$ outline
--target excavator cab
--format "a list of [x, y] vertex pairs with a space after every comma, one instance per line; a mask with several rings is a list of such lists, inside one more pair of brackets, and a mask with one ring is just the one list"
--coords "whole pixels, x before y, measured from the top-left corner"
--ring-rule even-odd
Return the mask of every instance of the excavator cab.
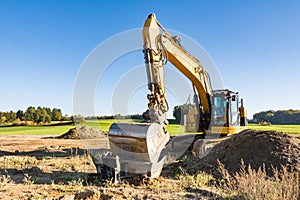
[[222, 134], [232, 134], [236, 133], [240, 131], [239, 122], [240, 124], [239, 105], [239, 100], [238, 93], [234, 92], [231, 91], [226, 89], [227, 90], [217, 90], [213, 91], [213, 93], [211, 105], [212, 112], [211, 121], [209, 132], [211, 133]]
[[197, 110], [195, 106], [191, 106], [188, 110], [188, 114], [184, 116], [185, 132], [204, 132], [207, 134], [220, 134], [224, 135], [237, 133], [241, 131], [239, 126], [241, 121], [246, 119], [240, 117], [244, 115], [239, 113], [245, 110], [243, 106], [239, 107], [239, 98], [238, 93], [226, 89], [224, 90], [214, 90], [211, 99], [211, 114], [209, 124], [205, 124], [201, 123], [201, 113]]

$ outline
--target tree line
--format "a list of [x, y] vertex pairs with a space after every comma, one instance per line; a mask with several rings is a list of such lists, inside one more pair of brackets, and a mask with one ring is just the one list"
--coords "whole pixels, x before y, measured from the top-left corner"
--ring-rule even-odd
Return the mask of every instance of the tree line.
[[[40, 107], [29, 106], [25, 111], [19, 110], [16, 112], [12, 111], [6, 112], [0, 112], [0, 124], [6, 123], [10, 123], [24, 121], [31, 121], [38, 124], [41, 123], [49, 123], [52, 121], [66, 121], [70, 120], [75, 121], [74, 118], [83, 120], [100, 119], [135, 119], [142, 120], [143, 116], [138, 114], [130, 115], [123, 116], [119, 114], [108, 116], [96, 116], [92, 117], [74, 116], [68, 117], [67, 115], [63, 116], [61, 109], [57, 108]], [[273, 124], [300, 124], [300, 110], [295, 110], [291, 109], [289, 110], [282, 110], [276, 111], [272, 110], [259, 112], [254, 114], [252, 122], [260, 123], [265, 122]], [[183, 121], [182, 118], [188, 111], [189, 107], [194, 106], [191, 104], [185, 104], [183, 105], [175, 106], [173, 111], [173, 115], [175, 118], [175, 123], [179, 123]]]
[[300, 124], [300, 110], [295, 110], [291, 109], [289, 110], [285, 110], [273, 111], [273, 110], [258, 112], [260, 113], [255, 113], [253, 116], [253, 122], [255, 122], [260, 123], [265, 122], [273, 124]]
[[12, 123], [18, 121], [18, 122], [23, 121], [31, 121], [35, 123], [49, 123], [52, 121], [71, 120], [66, 116], [62, 116], [62, 114], [61, 109], [57, 108], [53, 108], [53, 109], [46, 107], [40, 107], [40, 106], [36, 108], [33, 106], [29, 106], [26, 110], [26, 111], [19, 110], [16, 112], [12, 111], [6, 112], [0, 112], [0, 124], [7, 123]]

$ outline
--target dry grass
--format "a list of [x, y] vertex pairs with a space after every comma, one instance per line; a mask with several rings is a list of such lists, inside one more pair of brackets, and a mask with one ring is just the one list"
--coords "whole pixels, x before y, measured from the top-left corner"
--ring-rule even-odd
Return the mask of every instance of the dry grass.
[[[5, 168], [13, 168], [20, 169], [37, 168], [38, 165], [41, 170], [48, 168], [52, 170], [57, 170], [69, 172], [73, 172], [74, 177], [65, 177], [68, 179], [65, 183], [61, 182], [53, 182], [48, 185], [35, 184], [37, 179], [36, 174], [25, 173], [21, 182], [24, 185], [17, 184], [9, 174], [5, 173], [0, 176], [0, 188], [7, 194], [14, 193], [13, 188], [23, 187], [32, 189], [27, 189], [26, 197], [43, 198], [54, 196], [59, 197], [72, 198], [85, 196], [94, 199], [104, 198], [103, 195], [109, 197], [115, 196], [122, 198], [134, 195], [130, 193], [133, 189], [138, 197], [156, 198], [161, 194], [168, 194], [168, 197], [182, 197], [182, 195], [190, 195], [190, 198], [202, 198], [206, 196], [209, 198], [227, 197], [237, 199], [247, 199], [251, 200], [258, 199], [279, 199], [294, 200], [299, 199], [300, 186], [299, 183], [300, 180], [299, 173], [294, 173], [288, 172], [286, 168], [282, 166], [282, 170], [273, 169], [274, 177], [267, 176], [264, 166], [257, 171], [241, 162], [241, 170], [232, 177], [226, 169], [223, 164], [219, 163], [219, 169], [223, 177], [221, 181], [217, 180], [211, 175], [203, 172], [199, 172], [195, 174], [189, 174], [180, 168], [181, 173], [173, 179], [165, 179], [161, 177], [157, 179], [151, 179], [147, 176], [141, 180], [140, 184], [135, 186], [131, 183], [123, 181], [117, 185], [110, 181], [101, 184], [88, 182], [86, 174], [79, 175], [75, 172], [86, 172], [91, 170], [91, 166], [85, 164], [91, 161], [88, 155], [76, 156], [70, 158], [64, 159], [52, 157], [39, 160], [33, 157], [23, 156], [24, 157], [10, 156], [1, 157]], [[202, 194], [204, 190], [211, 191], [210, 193]], [[124, 192], [118, 192], [121, 188]], [[37, 192], [35, 188], [39, 188]]]
[[[85, 171], [89, 171], [94, 167], [85, 163], [91, 162], [91, 158], [86, 155], [80, 155], [69, 158], [48, 157], [38, 160], [34, 157], [24, 156], [4, 156], [0, 157], [0, 166], [4, 169], [0, 174], [0, 196], [5, 197], [5, 199], [18, 199], [22, 197], [22, 199], [45, 199], [49, 198], [60, 199], [100, 199], [100, 194], [97, 186], [92, 185], [88, 185]], [[55, 171], [59, 170], [62, 174], [66, 173], [63, 178], [57, 177], [53, 177], [51, 171]], [[47, 180], [54, 178], [50, 183], [36, 183], [37, 180], [43, 180], [44, 177]], [[65, 177], [65, 181], [61, 182], [62, 181]]]
[[1, 175], [0, 178], [0, 189], [4, 188], [3, 187], [14, 183], [14, 182], [9, 175], [3, 174], [5, 175]]
[[223, 164], [219, 162], [219, 169], [224, 179], [221, 182], [221, 189], [230, 196], [235, 198], [239, 198], [253, 200], [263, 199], [270, 200], [278, 199], [287, 200], [296, 200], [300, 198], [299, 172], [288, 172], [286, 168], [283, 165], [282, 170], [274, 169], [273, 170], [274, 177], [268, 177], [264, 166], [258, 169], [257, 171], [251, 168], [251, 166], [246, 167], [243, 161], [241, 161], [241, 168], [240, 172], [235, 174], [234, 176], [230, 176], [228, 171], [225, 168]]
[[[92, 199], [99, 199], [101, 195], [116, 196], [122, 198], [129, 196], [133, 197], [130, 192], [134, 190], [138, 197], [154, 198], [161, 194], [168, 194], [168, 197], [182, 197], [182, 194], [186, 195], [190, 195], [190, 198], [202, 198], [206, 196], [213, 199], [221, 197], [239, 199], [265, 199], [269, 200], [278, 199], [294, 200], [299, 199], [299, 173], [291, 173], [283, 166], [281, 171], [273, 169], [274, 177], [267, 176], [264, 166], [257, 171], [241, 162], [241, 171], [232, 177], [226, 169], [223, 164], [219, 163], [219, 169], [223, 177], [223, 180], [217, 180], [211, 175], [203, 172], [199, 172], [195, 174], [189, 174], [180, 168], [181, 173], [173, 179], [165, 179], [161, 177], [157, 179], [151, 179], [147, 176], [141, 180], [139, 185], [134, 185], [129, 182], [123, 181], [118, 184], [114, 184], [111, 180], [101, 184], [88, 182], [86, 174], [69, 177], [67, 182], [52, 182], [45, 191], [51, 191], [51, 196], [70, 198], [81, 196], [87, 196]], [[8, 156], [4, 157], [6, 167], [14, 166], [19, 169], [38, 166], [43, 170], [43, 165], [68, 172], [75, 172], [73, 175], [78, 171], [90, 171], [86, 168], [85, 163], [90, 160], [89, 156], [83, 155], [81, 156], [75, 156], [70, 159], [64, 159], [64, 163], [59, 162], [59, 158], [37, 160], [33, 157], [22, 157]], [[0, 189], [5, 189], [7, 195], [12, 192], [10, 188], [19, 187], [8, 174], [0, 175]], [[30, 188], [41, 187], [41, 185], [35, 183], [36, 177], [31, 174], [24, 173], [22, 184]], [[26, 197], [42, 198], [49, 197], [50, 194], [44, 194], [41, 190], [37, 192], [30, 190]], [[210, 191], [209, 193], [203, 194], [202, 191]], [[124, 193], [118, 192], [121, 187]]]
[[192, 175], [188, 174], [182, 169], [181, 170], [181, 174], [179, 177], [179, 183], [180, 187], [185, 188], [202, 189], [203, 187], [207, 187], [214, 186], [216, 182], [215, 178], [211, 175], [203, 172], [200, 172], [196, 174]]

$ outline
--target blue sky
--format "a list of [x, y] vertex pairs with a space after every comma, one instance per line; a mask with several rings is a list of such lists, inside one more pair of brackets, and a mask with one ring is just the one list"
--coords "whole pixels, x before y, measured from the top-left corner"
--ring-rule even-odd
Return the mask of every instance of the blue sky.
[[[272, 109], [300, 109], [300, 96], [298, 92], [300, 84], [299, 76], [300, 72], [300, 1], [278, 1], [274, 0], [258, 1], [218, 1], [214, 0], [200, 1], [83, 1], [76, 0], [64, 1], [27, 1], [1, 0], [0, 5], [0, 69], [1, 89], [0, 110], [5, 111], [21, 109], [25, 110], [29, 105], [38, 106], [57, 107], [62, 109], [65, 114], [72, 114], [73, 110], [72, 106], [74, 85], [81, 66], [84, 60], [95, 47], [112, 36], [121, 32], [136, 28], [141, 28], [148, 14], [155, 13], [161, 24], [166, 28], [178, 31], [192, 38], [205, 48], [217, 66], [222, 77], [224, 86], [235, 91], [239, 91], [240, 96], [244, 98], [250, 117], [256, 112]], [[115, 67], [108, 71], [107, 77], [121, 77], [123, 71], [118, 69], [117, 65], [123, 65], [127, 70], [144, 63], [142, 52], [137, 51], [113, 63]], [[95, 111], [96, 115], [111, 114], [109, 99], [105, 97], [105, 92], [109, 93], [112, 88], [110, 84], [106, 87], [99, 83], [98, 89], [105, 88], [104, 91], [95, 91]], [[133, 100], [129, 107], [131, 112], [143, 112], [147, 102], [145, 98], [147, 91], [143, 88], [134, 92]], [[169, 94], [171, 104], [176, 104], [176, 98]]]

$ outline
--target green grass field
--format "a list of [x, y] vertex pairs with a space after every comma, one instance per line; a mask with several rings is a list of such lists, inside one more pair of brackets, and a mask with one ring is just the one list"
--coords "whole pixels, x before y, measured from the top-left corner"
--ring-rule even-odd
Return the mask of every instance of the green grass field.
[[75, 127], [70, 125], [65, 125], [63, 126], [18, 126], [6, 127], [0, 126], [0, 135], [21, 135], [19, 134], [28, 135], [55, 135], [55, 134], [59, 135], [64, 133], [68, 131], [69, 129]]
[[[86, 121], [86, 122], [81, 125], [83, 125], [95, 128], [98, 128], [107, 132], [108, 132], [109, 128], [113, 122], [138, 122], [140, 121], [126, 120], [118, 120], [110, 119], [108, 120], [102, 120], [96, 121], [98, 120], [92, 120]], [[169, 124], [167, 127], [167, 131], [172, 134], [177, 134], [184, 133], [184, 127], [177, 124]]]
[[[70, 129], [76, 127], [71, 125], [61, 125], [59, 126], [4, 126], [0, 126], [0, 135], [16, 135], [21, 134], [44, 135], [58, 135], [62, 134], [66, 132]], [[257, 130], [272, 130], [296, 134], [300, 134], [300, 125], [276, 125], [264, 126], [256, 124], [250, 124], [247, 128]], [[115, 120], [113, 119], [109, 119], [107, 120], [89, 120], [82, 124], [82, 126], [87, 126], [100, 129], [108, 132], [110, 126]], [[169, 124], [167, 127], [167, 131], [171, 134], [180, 134], [184, 132], [184, 127], [177, 124]], [[116, 120], [118, 122], [133, 122], [135, 121], [129, 120]]]
[[300, 125], [273, 125], [265, 126], [257, 124], [249, 124], [248, 127], [249, 129], [260, 130], [273, 130], [281, 132], [291, 133], [295, 133], [300, 134]]
[[[64, 125], [54, 126], [55, 123], [59, 123], [60, 122], [55, 122], [50, 125], [52, 126], [10, 126], [4, 125], [6, 126], [0, 126], [0, 135], [18, 135], [22, 134], [27, 135], [60, 135], [67, 132], [70, 129], [75, 127], [76, 126], [68, 125]], [[134, 122], [131, 120], [119, 120], [110, 119], [106, 120], [88, 120], [84, 123], [80, 124], [80, 126], [86, 126], [94, 128], [97, 128], [108, 132], [109, 128], [113, 122], [117, 121], [118, 122]]]
[[[260, 130], [274, 130], [280, 132], [290, 133], [295, 134], [300, 134], [300, 125], [275, 125], [265, 126], [257, 124], [249, 124], [247, 127], [247, 129]], [[167, 131], [172, 134], [179, 134], [184, 133], [184, 127], [176, 124], [169, 124], [167, 127]]]

